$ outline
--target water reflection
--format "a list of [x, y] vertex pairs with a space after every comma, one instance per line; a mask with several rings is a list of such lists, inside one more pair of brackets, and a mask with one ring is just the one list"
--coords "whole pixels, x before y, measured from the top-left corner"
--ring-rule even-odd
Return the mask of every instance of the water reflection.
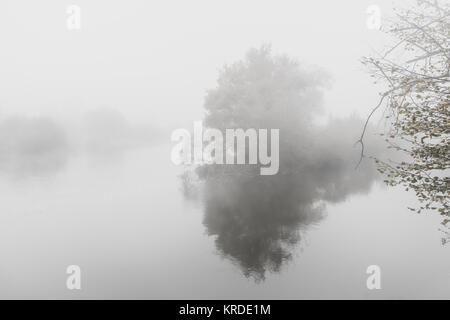
[[313, 203], [303, 200], [301, 189], [307, 188], [309, 186], [298, 183], [295, 176], [228, 176], [222, 179], [207, 178], [206, 183], [204, 201], [204, 224], [209, 235], [217, 236], [215, 241], [217, 248], [221, 254], [238, 264], [245, 276], [251, 276], [258, 280], [264, 279], [266, 270], [278, 272], [283, 264], [291, 259], [293, 246], [300, 241], [300, 228], [321, 220], [323, 213], [322, 207], [313, 208]]
[[284, 164], [280, 173], [274, 176], [260, 176], [257, 166], [212, 165], [198, 167], [194, 173], [186, 172], [182, 177], [185, 196], [192, 198], [195, 190], [199, 188], [199, 182], [194, 181], [197, 176], [202, 183], [201, 194], [204, 210], [203, 222], [208, 234], [216, 237], [215, 242], [218, 252], [238, 265], [244, 275], [259, 281], [265, 279], [266, 272], [278, 272], [286, 262], [292, 259], [294, 247], [300, 244], [302, 232], [310, 226], [318, 223], [325, 215], [325, 204], [344, 200], [351, 194], [368, 192], [373, 182], [377, 177], [376, 171], [369, 163], [365, 162], [360, 170], [355, 171], [354, 164], [355, 152], [345, 153], [345, 138], [337, 147], [321, 149], [321, 144], [331, 143], [326, 136], [316, 142], [316, 146], [303, 161], [295, 165], [285, 166], [292, 161], [284, 157]]

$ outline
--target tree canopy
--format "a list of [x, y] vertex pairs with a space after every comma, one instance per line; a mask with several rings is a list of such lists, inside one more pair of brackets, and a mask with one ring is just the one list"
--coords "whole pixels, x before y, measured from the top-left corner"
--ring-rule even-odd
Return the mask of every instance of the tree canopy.
[[[420, 202], [420, 206], [409, 209], [420, 212], [425, 209], [437, 210], [444, 218], [442, 224], [450, 227], [449, 192], [450, 180], [449, 176], [450, 160], [449, 145], [450, 123], [449, 113], [450, 95], [449, 85], [450, 53], [449, 41], [450, 29], [450, 3], [442, 1], [417, 1], [417, 5], [410, 9], [397, 9], [395, 17], [389, 21], [389, 27], [383, 30], [395, 38], [395, 42], [384, 53], [377, 56], [364, 58], [363, 62], [368, 68], [375, 81], [385, 84], [386, 88], [381, 94], [380, 100], [367, 119], [366, 125], [375, 111], [384, 107], [384, 115], [388, 122], [387, 130], [383, 134], [389, 147], [401, 154], [401, 161], [376, 159], [379, 171], [385, 175], [385, 182], [391, 186], [402, 185], [408, 190], [414, 190]], [[358, 142], [361, 144], [361, 159], [366, 156], [364, 149], [365, 126]], [[449, 235], [448, 229], [444, 228], [444, 232]]]

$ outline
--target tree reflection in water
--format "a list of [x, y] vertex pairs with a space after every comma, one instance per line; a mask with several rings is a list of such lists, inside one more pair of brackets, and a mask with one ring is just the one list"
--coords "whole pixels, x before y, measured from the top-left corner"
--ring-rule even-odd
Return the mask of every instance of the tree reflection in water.
[[[377, 175], [373, 167], [365, 164], [363, 169], [356, 172], [350, 162], [327, 160], [306, 165], [294, 173], [281, 173], [273, 176], [259, 176], [257, 168], [238, 166], [221, 166], [215, 165], [198, 167], [196, 172], [202, 184], [201, 195], [204, 211], [203, 222], [209, 236], [216, 236], [215, 243], [221, 255], [230, 259], [240, 267], [244, 275], [259, 280], [264, 280], [266, 271], [279, 272], [284, 263], [292, 259], [293, 250], [300, 242], [302, 233], [307, 227], [318, 223], [325, 216], [325, 204], [342, 201], [352, 194], [368, 192]], [[183, 180], [185, 190], [198, 188], [198, 184], [189, 184]], [[192, 190], [184, 194], [193, 195]]]

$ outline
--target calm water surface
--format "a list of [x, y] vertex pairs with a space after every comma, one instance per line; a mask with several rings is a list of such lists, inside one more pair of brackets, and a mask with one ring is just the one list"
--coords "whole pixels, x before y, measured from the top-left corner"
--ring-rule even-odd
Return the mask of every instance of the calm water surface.
[[[0, 190], [0, 298], [143, 298], [174, 299], [195, 298], [291, 299], [314, 298], [450, 298], [450, 247], [440, 245], [439, 216], [413, 214], [405, 207], [414, 203], [414, 196], [397, 189], [387, 189], [372, 176], [361, 179], [338, 166], [306, 168], [297, 174], [284, 174], [270, 180], [258, 177], [206, 179], [200, 187], [203, 191], [183, 188], [183, 168], [174, 166], [170, 161], [170, 144], [110, 154], [62, 155], [17, 164], [1, 171]], [[66, 267], [73, 263], [82, 268], [82, 291], [70, 291], [65, 288]], [[382, 289], [369, 291], [366, 287], [366, 268], [373, 264], [380, 265]]]

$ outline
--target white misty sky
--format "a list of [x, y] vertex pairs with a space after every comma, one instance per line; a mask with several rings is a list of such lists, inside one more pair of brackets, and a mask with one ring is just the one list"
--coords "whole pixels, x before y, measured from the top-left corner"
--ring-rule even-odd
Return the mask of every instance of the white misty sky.
[[[20, 0], [2, 0], [0, 7], [0, 38], [2, 42], [0, 53], [0, 114], [13, 112], [26, 113], [52, 112], [66, 117], [90, 108], [109, 106], [122, 110], [132, 121], [153, 122], [170, 127], [201, 119], [204, 91], [214, 86], [220, 67], [241, 58], [248, 49], [269, 42], [275, 53], [286, 53], [307, 64], [322, 66], [330, 72], [334, 79], [333, 88], [326, 95], [326, 115], [344, 116], [353, 112], [365, 116], [377, 97], [377, 91], [359, 61], [362, 56], [382, 48], [384, 38], [383, 33], [366, 28], [367, 7], [374, 4], [380, 6], [383, 17], [391, 13], [392, 1], [382, 0], [371, 1], [361, 0], [336, 1], [330, 0], [300, 1], [210, 1], [158, 1], [136, 0], [124, 1], [102, 0], [74, 0], [69, 2], [56, 0], [28, 1]], [[78, 31], [68, 31], [66, 27], [66, 9], [71, 3], [81, 6], [82, 28]]]

